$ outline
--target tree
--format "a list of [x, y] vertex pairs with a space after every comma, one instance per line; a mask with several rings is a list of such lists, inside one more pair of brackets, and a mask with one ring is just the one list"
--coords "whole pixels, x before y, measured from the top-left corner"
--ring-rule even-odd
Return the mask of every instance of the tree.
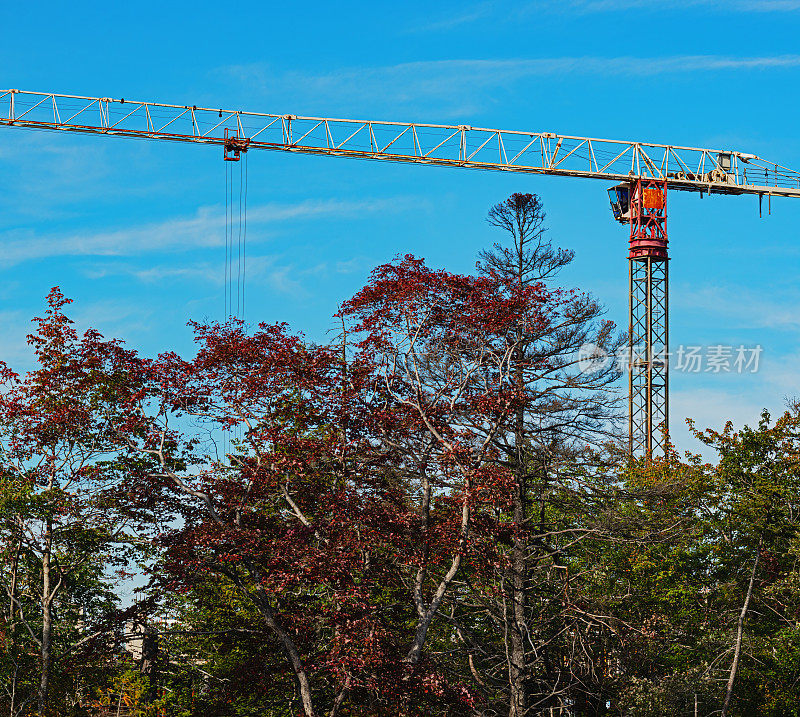
[[[2, 532], [2, 555], [14, 568], [0, 578], [8, 601], [8, 626], [14, 651], [23, 639], [36, 646], [39, 662], [35, 699], [39, 715], [48, 712], [54, 661], [65, 661], [81, 649], [109, 633], [109, 613], [113, 599], [107, 571], [126, 566], [144, 517], [125, 502], [125, 475], [114, 459], [124, 442], [126, 402], [139, 383], [137, 358], [115, 341], [107, 341], [91, 330], [79, 338], [62, 309], [69, 302], [57, 288], [50, 291], [45, 317], [35, 319], [37, 330], [27, 338], [34, 351], [37, 367], [22, 378], [3, 363], [0, 368], [3, 389], [0, 399], [0, 520]], [[33, 697], [19, 694], [19, 662], [13, 657], [16, 663], [10, 702], [14, 705]]]
[[[710, 430], [694, 434], [718, 452], [720, 460], [713, 473], [717, 488], [716, 503], [708, 519], [719, 540], [718, 559], [726, 580], [739, 588], [731, 596], [740, 598], [732, 643], [719, 657], [719, 662], [731, 655], [721, 712], [724, 717], [732, 713], [736, 682], [745, 648], [745, 629], [756, 606], [759, 614], [754, 621], [753, 652], [760, 652], [773, 641], [768, 636], [781, 633], [781, 641], [798, 642], [797, 622], [788, 616], [800, 607], [791, 591], [778, 597], [797, 573], [795, 552], [800, 528], [798, 513], [800, 506], [800, 418], [796, 407], [771, 425], [769, 415], [765, 410], [756, 428], [745, 427], [736, 432], [729, 421], [721, 432]], [[785, 692], [787, 686], [778, 681], [768, 686], [773, 693]], [[739, 698], [744, 711], [755, 705], [745, 694]], [[794, 679], [800, 679], [800, 667], [795, 656]], [[747, 692], [759, 694], [762, 690], [751, 684]], [[785, 711], [790, 705], [785, 704], [778, 708]]]
[[646, 546], [624, 545], [615, 550], [606, 566], [610, 587], [628, 582], [632, 587], [618, 609], [619, 618], [639, 629], [625, 640], [618, 684], [620, 708], [633, 717], [696, 710], [698, 714], [758, 715], [788, 715], [800, 712], [796, 688], [800, 675], [800, 636], [796, 618], [800, 610], [800, 574], [797, 561], [798, 531], [798, 415], [794, 409], [773, 423], [765, 412], [757, 426], [734, 430], [730, 421], [721, 431], [709, 430], [695, 434], [719, 454], [716, 462], [703, 463], [696, 455], [682, 461], [673, 453], [668, 461], [639, 462], [628, 472], [629, 488], [652, 486], [661, 488], [637, 506], [639, 513], [673, 528], [670, 540]]
[[166, 553], [160, 585], [183, 590], [200, 590], [209, 583], [233, 590], [257, 612], [272, 641], [278, 644], [292, 676], [302, 713], [311, 717], [323, 708], [333, 717], [349, 694], [362, 692], [377, 699], [397, 684], [396, 636], [389, 621], [397, 610], [385, 604], [396, 583], [392, 562], [397, 542], [403, 540], [408, 511], [385, 457], [377, 451], [365, 426], [370, 372], [355, 361], [345, 365], [336, 349], [309, 345], [280, 325], [260, 325], [251, 335], [240, 322], [222, 325], [196, 326], [199, 351], [190, 362], [168, 353], [152, 364], [147, 390], [131, 411], [131, 421], [137, 421], [141, 432], [129, 445], [132, 464], [139, 454], [154, 457], [159, 469], [140, 472], [141, 493], [166, 499], [182, 519], [182, 525], [164, 531], [161, 543]]
[[[503, 615], [511, 717], [523, 717], [533, 705], [560, 704], [557, 696], [570, 690], [549, 652], [554, 648], [547, 629], [538, 639], [530, 607], [541, 602], [533, 592], [544, 589], [549, 595], [559, 592], [551, 578], [568, 590], [572, 584], [560, 535], [570, 544], [592, 534], [598, 525], [586, 520], [591, 514], [594, 487], [577, 464], [583, 448], [613, 436], [619, 395], [615, 383], [620, 374], [613, 360], [599, 361], [586, 368], [582, 362], [586, 350], [602, 357], [614, 357], [625, 337], [615, 336], [613, 323], [601, 319], [605, 310], [590, 296], [573, 291], [554, 290], [550, 317], [546, 325], [529, 324], [519, 321], [509, 328], [508, 344], [512, 344], [509, 379], [520, 397], [513, 414], [508, 416], [492, 438], [500, 463], [512, 470], [514, 487], [510, 519], [512, 536], [502, 598], [511, 606]], [[488, 223], [506, 233], [509, 241], [481, 253], [478, 268], [485, 276], [503, 277], [507, 296], [551, 282], [573, 258], [573, 252], [553, 247], [546, 235], [544, 210], [538, 195], [515, 193], [489, 210]], [[575, 512], [575, 520], [564, 521], [564, 506]], [[562, 633], [566, 625], [553, 626], [555, 634]]]
[[[469, 533], [473, 514], [507, 492], [506, 473], [489, 454], [494, 426], [515, 408], [516, 388], [506, 377], [513, 346], [507, 339], [522, 314], [529, 323], [545, 324], [548, 298], [540, 287], [527, 287], [508, 295], [503, 278], [461, 276], [428, 269], [420, 260], [411, 258], [376, 269], [369, 284], [340, 311], [345, 334], [341, 348], [307, 346], [280, 326], [262, 326], [251, 337], [237, 324], [197, 327], [201, 348], [193, 362], [167, 354], [153, 365], [152, 385], [137, 409], [143, 433], [130, 450], [153, 456], [161, 466], [158, 473], [142, 475], [146, 485], [162, 480], [161, 489], [173, 495], [185, 525], [166, 536], [167, 568], [178, 586], [189, 587], [204, 575], [227, 581], [256, 606], [270, 631], [279, 640], [290, 663], [304, 712], [310, 716], [323, 703], [335, 714], [349, 693], [354, 700], [359, 691], [416, 710], [424, 700], [468, 706], [474, 698], [423, 654], [425, 644], [444, 597], [470, 550]], [[210, 456], [196, 440], [184, 441], [177, 427], [189, 417], [241, 434], [224, 455]], [[386, 608], [387, 587], [396, 595], [409, 576], [408, 602]], [[397, 619], [409, 610], [417, 619], [405, 648], [404, 619]], [[358, 335], [356, 351], [350, 355], [346, 336]], [[315, 687], [306, 655], [315, 654]]]
[[[376, 268], [368, 285], [342, 306], [340, 316], [350, 320], [350, 331], [360, 336], [359, 349], [365, 362], [373, 363], [383, 398], [376, 431], [389, 451], [398, 452], [418, 488], [416, 512], [419, 516], [412, 595], [419, 621], [406, 660], [413, 665], [420, 661], [428, 630], [467, 553], [473, 513], [482, 493], [504, 492], [504, 473], [493, 470], [492, 443], [498, 428], [514, 408], [518, 396], [508, 377], [514, 345], [508, 341], [510, 327], [521, 320], [539, 326], [548, 322], [544, 308], [550, 298], [538, 287], [527, 287], [513, 295], [504, 295], [505, 280], [496, 276], [481, 278], [431, 270], [420, 260], [407, 255], [403, 260]], [[437, 494], [440, 506], [450, 505], [436, 517], [448, 531], [435, 530], [432, 497]]]

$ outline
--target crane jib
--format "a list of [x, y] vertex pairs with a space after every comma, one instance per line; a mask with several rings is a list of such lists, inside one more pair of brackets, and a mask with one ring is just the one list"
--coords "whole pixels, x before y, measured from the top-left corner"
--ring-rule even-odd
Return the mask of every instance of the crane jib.
[[0, 91], [0, 126], [222, 145], [226, 159], [237, 159], [241, 152], [257, 149], [452, 167], [598, 179], [614, 182], [632, 182], [639, 178], [666, 181], [670, 190], [732, 195], [745, 194], [800, 197], [800, 173], [744, 152], [530, 132], [502, 130], [468, 126], [344, 119], [271, 114], [97, 97], [8, 90]]

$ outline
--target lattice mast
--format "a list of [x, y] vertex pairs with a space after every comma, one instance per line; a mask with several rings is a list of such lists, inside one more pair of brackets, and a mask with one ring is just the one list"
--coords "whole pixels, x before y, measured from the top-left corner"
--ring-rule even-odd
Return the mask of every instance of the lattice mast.
[[668, 183], [663, 180], [640, 177], [609, 189], [612, 211], [618, 221], [629, 226], [630, 234], [628, 259], [629, 269], [629, 311], [627, 363], [628, 369], [629, 428], [628, 433], [630, 453], [635, 456], [651, 456], [666, 449], [669, 414], [669, 360], [667, 193]]
[[666, 450], [666, 434], [669, 424], [669, 359], [668, 284], [667, 187], [664, 181], [637, 179], [630, 187], [629, 300], [629, 446], [631, 454], [650, 456]]

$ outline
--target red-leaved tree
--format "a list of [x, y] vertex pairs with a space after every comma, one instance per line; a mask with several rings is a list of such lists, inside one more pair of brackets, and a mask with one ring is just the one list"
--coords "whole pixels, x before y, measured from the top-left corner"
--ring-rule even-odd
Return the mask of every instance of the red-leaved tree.
[[99, 609], [98, 592], [107, 581], [104, 575], [110, 568], [124, 569], [131, 555], [131, 549], [147, 529], [148, 515], [127, 500], [127, 473], [116, 460], [127, 444], [128, 420], [127, 405], [144, 382], [143, 363], [129, 350], [91, 330], [80, 337], [62, 310], [69, 302], [56, 287], [47, 296], [48, 308], [43, 317], [34, 319], [37, 329], [27, 339], [34, 351], [35, 367], [23, 376], [0, 364], [0, 554], [14, 557], [0, 577], [9, 604], [8, 623], [14, 647], [32, 643], [38, 653], [38, 676], [36, 689], [26, 695], [15, 655], [9, 695], [11, 714], [34, 701], [39, 715], [49, 713], [53, 665], [71, 659], [81, 648], [109, 630], [108, 615]]
[[480, 506], [504, 504], [511, 492], [510, 472], [498, 466], [493, 441], [525, 395], [514, 381], [512, 361], [520, 340], [515, 329], [521, 324], [530, 331], [547, 332], [549, 307], [559, 299], [540, 284], [522, 287], [497, 274], [479, 277], [429, 269], [422, 260], [407, 255], [403, 260], [376, 268], [367, 286], [343, 306], [339, 314], [350, 322], [350, 330], [360, 336], [358, 347], [364, 361], [371, 362], [385, 409], [374, 414], [375, 432], [387, 448], [402, 457], [405, 469], [413, 481], [416, 514], [414, 548], [404, 560], [413, 571], [411, 595], [417, 615], [416, 631], [405, 658], [411, 665], [420, 662], [429, 628], [470, 550], [470, 530]]
[[280, 325], [261, 325], [251, 334], [238, 321], [223, 325], [195, 326], [200, 350], [191, 362], [170, 353], [153, 362], [148, 390], [131, 410], [131, 421], [138, 421], [142, 433], [130, 442], [131, 462], [141, 453], [156, 459], [159, 470], [141, 472], [141, 491], [166, 497], [182, 520], [163, 533], [165, 585], [186, 591], [211, 580], [224, 582], [258, 610], [267, 632], [279, 645], [294, 680], [301, 709], [309, 717], [324, 709], [333, 717], [349, 695], [384, 703], [402, 681], [404, 669], [391, 594], [398, 586], [395, 555], [407, 544], [409, 511], [388, 454], [369, 434], [372, 389], [371, 366], [347, 359], [339, 349], [309, 345]]

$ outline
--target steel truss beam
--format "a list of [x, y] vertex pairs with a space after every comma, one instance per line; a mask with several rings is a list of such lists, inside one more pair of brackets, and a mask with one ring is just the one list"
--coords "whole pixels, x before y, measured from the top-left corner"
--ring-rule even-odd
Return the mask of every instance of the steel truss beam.
[[467, 126], [308, 117], [286, 114], [269, 114], [139, 101], [0, 89], [0, 125], [219, 145], [237, 153], [251, 148], [431, 165], [590, 178], [618, 182], [642, 177], [665, 181], [670, 189], [714, 193], [800, 197], [800, 173], [742, 152], [571, 136], [548, 132], [508, 131]]

